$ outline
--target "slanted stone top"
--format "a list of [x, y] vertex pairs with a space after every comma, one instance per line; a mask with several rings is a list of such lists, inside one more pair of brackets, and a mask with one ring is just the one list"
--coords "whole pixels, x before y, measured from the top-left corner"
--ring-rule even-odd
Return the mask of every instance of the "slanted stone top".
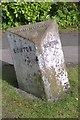
[[35, 43], [40, 44], [41, 43], [41, 39], [43, 35], [48, 28], [48, 27], [53, 25], [51, 25], [52, 23], [55, 24], [55, 21], [53, 20], [47, 20], [47, 21], [35, 23], [33, 24], [24, 25], [17, 27], [11, 28], [6, 31], [8, 31], [12, 33], [16, 34], [22, 37], [32, 41]]

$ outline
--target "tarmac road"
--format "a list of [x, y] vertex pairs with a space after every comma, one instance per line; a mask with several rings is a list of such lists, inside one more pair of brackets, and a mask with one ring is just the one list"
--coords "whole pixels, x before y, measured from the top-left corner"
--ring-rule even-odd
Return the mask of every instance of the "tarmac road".
[[[60, 32], [60, 37], [61, 41], [64, 54], [65, 63], [70, 65], [71, 64], [78, 64], [78, 35], [79, 37], [78, 32], [62, 32], [61, 34]], [[9, 44], [5, 33], [2, 34], [2, 36], [0, 31], [0, 67], [1, 65], [1, 61], [3, 61], [10, 64], [14, 64], [13, 63], [11, 56]], [[2, 59], [1, 56], [1, 52], [2, 54]], [[1, 41], [2, 38], [2, 43]], [[1, 49], [2, 46], [2, 51]]]

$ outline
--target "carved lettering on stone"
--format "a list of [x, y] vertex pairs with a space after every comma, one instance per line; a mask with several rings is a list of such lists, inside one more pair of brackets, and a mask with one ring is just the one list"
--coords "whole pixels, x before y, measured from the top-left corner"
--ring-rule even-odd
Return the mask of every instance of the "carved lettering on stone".
[[64, 61], [64, 57], [63, 53], [59, 36], [56, 22], [53, 20], [48, 20], [50, 21], [41, 22], [29, 25], [26, 25], [19, 27], [14, 28], [7, 30], [8, 38], [10, 45], [12, 56], [16, 73], [18, 82], [20, 88], [25, 91], [38, 97], [47, 99], [49, 101], [53, 101], [58, 99], [62, 97], [61, 96], [65, 94], [65, 93], [70, 87], [69, 83], [68, 76], [65, 65]]

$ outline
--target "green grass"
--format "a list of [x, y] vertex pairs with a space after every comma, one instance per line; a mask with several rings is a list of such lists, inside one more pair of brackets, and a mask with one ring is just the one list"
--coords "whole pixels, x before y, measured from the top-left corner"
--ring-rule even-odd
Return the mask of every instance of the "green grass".
[[52, 103], [40, 100], [31, 100], [25, 96], [25, 95], [18, 92], [14, 89], [16, 81], [15, 72], [13, 71], [13, 67], [9, 66], [7, 66], [3, 68], [3, 84], [2, 91], [3, 89], [2, 104], [3, 109], [2, 114], [4, 119], [4, 117], [9, 118], [15, 118], [13, 117], [20, 118], [77, 118], [78, 116], [78, 67], [70, 67], [66, 70], [68, 70], [69, 77], [71, 88], [71, 92], [67, 95], [65, 99], [56, 102], [52, 102]]

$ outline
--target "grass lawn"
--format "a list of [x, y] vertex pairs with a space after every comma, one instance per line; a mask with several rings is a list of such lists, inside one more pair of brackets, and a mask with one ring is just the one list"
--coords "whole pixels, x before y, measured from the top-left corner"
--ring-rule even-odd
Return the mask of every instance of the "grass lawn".
[[2, 114], [4, 119], [4, 117], [9, 118], [41, 118], [78, 118], [78, 67], [68, 67], [67, 69], [69, 76], [70, 83], [71, 87], [70, 93], [67, 95], [65, 99], [56, 102], [52, 102], [52, 103], [40, 100], [31, 100], [25, 96], [25, 95], [18, 92], [13, 88], [18, 86], [17, 85], [16, 80], [15, 73], [12, 66], [4, 66], [3, 71], [3, 81], [2, 94], [3, 92], [2, 101], [2, 108], [3, 106]]

